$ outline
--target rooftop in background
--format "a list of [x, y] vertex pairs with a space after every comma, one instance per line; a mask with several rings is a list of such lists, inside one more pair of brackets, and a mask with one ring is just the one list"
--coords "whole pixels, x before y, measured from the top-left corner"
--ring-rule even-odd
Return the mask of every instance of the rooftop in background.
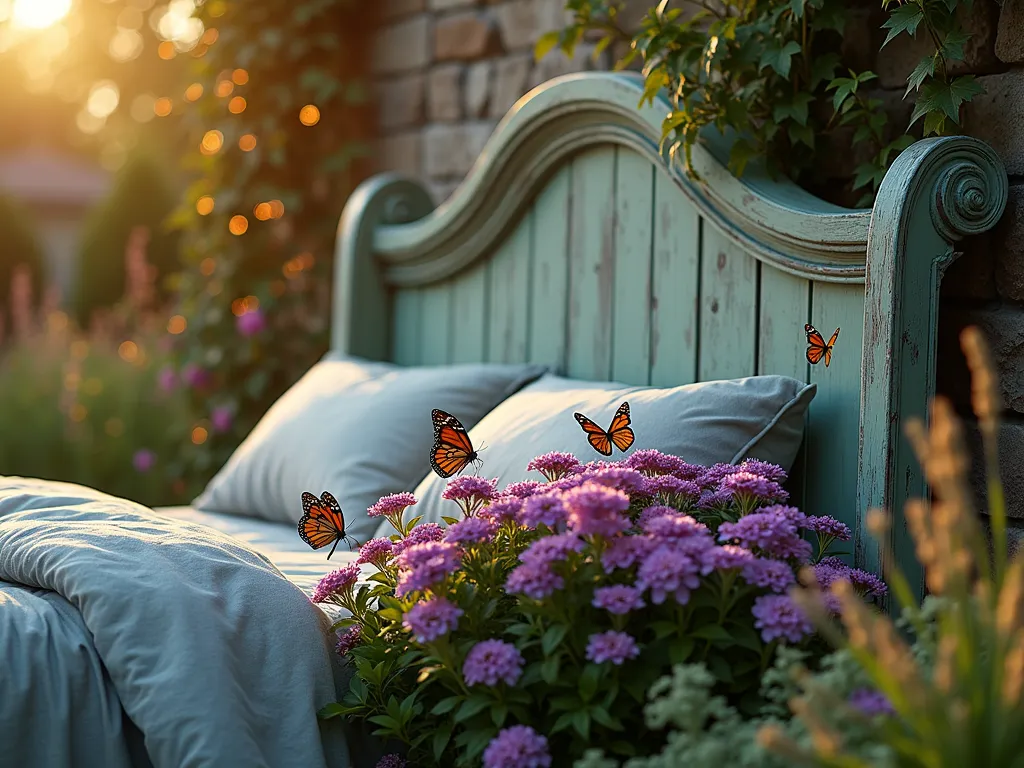
[[76, 156], [39, 148], [32, 148], [17, 152], [10, 152], [0, 155], [0, 191], [29, 204], [84, 206], [91, 206], [107, 195], [111, 184], [111, 176], [107, 171]]

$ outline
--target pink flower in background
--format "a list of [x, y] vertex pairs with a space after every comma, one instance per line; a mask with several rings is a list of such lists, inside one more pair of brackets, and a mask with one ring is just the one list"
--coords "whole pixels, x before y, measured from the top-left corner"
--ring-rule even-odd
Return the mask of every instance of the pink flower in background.
[[393, 542], [387, 538], [376, 538], [368, 541], [360, 547], [356, 564], [372, 564], [379, 568], [383, 568], [395, 555], [395, 547]]
[[528, 726], [516, 725], [501, 730], [488, 745], [483, 754], [483, 768], [549, 768], [552, 763], [548, 748], [547, 739]]
[[669, 455], [653, 449], [644, 449], [636, 451], [624, 461], [625, 465], [641, 472], [646, 475], [651, 476], [679, 472], [688, 466], [683, 460], [675, 456]]
[[396, 556], [413, 546], [428, 542], [439, 542], [445, 539], [445, 529], [436, 523], [421, 523], [413, 528], [413, 530], [404, 538], [394, 543], [394, 551]]
[[417, 504], [417, 499], [412, 493], [399, 493], [387, 495], [382, 497], [366, 511], [369, 517], [377, 517], [382, 516], [387, 517], [402, 513], [407, 507]]
[[174, 390], [178, 383], [178, 377], [176, 372], [172, 366], [168, 365], [161, 369], [157, 378], [160, 389], [165, 392], [170, 392]]
[[456, 629], [458, 625], [458, 620], [464, 613], [460, 608], [443, 597], [436, 597], [428, 600], [419, 602], [412, 606], [406, 613], [403, 620], [403, 626], [415, 636], [417, 641], [422, 643], [431, 642]]
[[210, 380], [210, 375], [208, 371], [194, 363], [189, 363], [183, 369], [181, 375], [182, 381], [188, 386], [192, 388], [201, 388], [206, 386]]
[[492, 639], [477, 643], [468, 653], [463, 666], [463, 674], [467, 686], [482, 683], [489, 686], [494, 686], [500, 681], [514, 686], [522, 674], [524, 659], [515, 646], [497, 639]]
[[407, 764], [406, 760], [396, 753], [393, 753], [386, 755], [379, 760], [375, 768], [406, 768]]
[[602, 608], [615, 615], [625, 615], [631, 611], [643, 608], [645, 604], [638, 589], [628, 585], [614, 585], [595, 589], [592, 603], [593, 607]]
[[565, 522], [568, 512], [559, 495], [555, 493], [547, 493], [531, 496], [526, 500], [518, 515], [518, 522], [526, 527], [534, 528], [542, 524], [552, 529]]
[[514, 522], [521, 511], [523, 506], [523, 500], [514, 496], [505, 496], [501, 497], [497, 497], [479, 511], [479, 518], [489, 520], [496, 524], [500, 524], [504, 522], [510, 521]]
[[414, 591], [424, 591], [443, 581], [461, 567], [462, 553], [456, 545], [448, 542], [429, 541], [408, 547], [396, 559], [401, 570], [396, 592], [400, 598]]
[[136, 471], [140, 473], [145, 473], [152, 469], [157, 460], [157, 456], [152, 450], [146, 449], [140, 449], [134, 454], [132, 462]]
[[536, 481], [529, 480], [510, 483], [502, 492], [502, 494], [522, 499], [528, 498], [543, 489], [543, 484]]
[[767, 595], [756, 598], [752, 611], [755, 620], [755, 628], [760, 630], [764, 642], [768, 643], [778, 639], [784, 639], [795, 644], [813, 632], [813, 626], [800, 608], [787, 595]]
[[362, 642], [362, 631], [360, 626], [354, 626], [342, 633], [339, 633], [335, 649], [339, 656], [344, 656]]
[[222, 433], [229, 431], [233, 422], [233, 412], [231, 408], [227, 406], [219, 406], [212, 409], [210, 417], [211, 426], [215, 432]]
[[257, 309], [244, 313], [236, 318], [236, 329], [241, 336], [248, 337], [252, 337], [262, 332], [266, 327], [266, 320], [261, 310]]
[[479, 517], [465, 518], [449, 527], [445, 537], [446, 541], [458, 544], [467, 544], [489, 542], [492, 538], [497, 526], [492, 520]]
[[629, 528], [630, 522], [626, 513], [630, 504], [629, 496], [624, 492], [589, 482], [582, 486], [566, 492], [564, 498], [568, 513], [567, 522], [570, 528], [582, 535], [596, 535], [610, 537]]
[[576, 471], [580, 464], [579, 460], [572, 454], [564, 452], [551, 452], [532, 459], [527, 466], [527, 471], [539, 471], [548, 481], [558, 479]]

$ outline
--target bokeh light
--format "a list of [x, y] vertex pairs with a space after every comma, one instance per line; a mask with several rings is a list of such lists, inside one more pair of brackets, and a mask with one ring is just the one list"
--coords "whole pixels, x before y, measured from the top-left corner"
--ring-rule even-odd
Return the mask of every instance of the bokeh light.
[[242, 151], [247, 152], [251, 151], [257, 146], [257, 138], [252, 134], [243, 134], [239, 140], [239, 147]]
[[133, 99], [130, 110], [131, 117], [142, 124], [150, 121], [155, 117], [155, 100], [153, 96], [149, 94], [139, 94]]
[[108, 48], [109, 55], [116, 62], [123, 63], [133, 60], [140, 55], [144, 47], [144, 42], [140, 33], [133, 29], [119, 28], [111, 39]]
[[167, 331], [174, 336], [182, 333], [187, 329], [187, 321], [185, 317], [181, 315], [174, 315], [169, 320], [167, 326]]
[[172, 100], [167, 97], [160, 97], [154, 103], [154, 114], [159, 117], [163, 117], [167, 116], [171, 113], [173, 105]]
[[168, 41], [163, 41], [158, 47], [158, 54], [161, 59], [166, 60], [172, 60], [177, 54], [174, 44]]
[[310, 126], [316, 125], [320, 119], [320, 110], [314, 105], [310, 104], [303, 107], [300, 111], [299, 117], [300, 121], [303, 125]]
[[283, 202], [277, 199], [275, 199], [268, 202], [271, 210], [271, 218], [281, 218], [285, 212], [285, 208]]
[[231, 80], [223, 79], [218, 82], [215, 89], [215, 92], [218, 97], [224, 98], [230, 95], [234, 89], [234, 84]]
[[71, 0], [15, 0], [11, 15], [12, 25], [29, 29], [44, 29], [58, 23], [67, 15], [71, 8]]
[[213, 197], [208, 195], [204, 195], [197, 200], [196, 207], [198, 214], [204, 216], [208, 215], [214, 210], [215, 202]]
[[228, 102], [228, 110], [233, 114], [241, 114], [246, 108], [247, 103], [245, 98], [240, 96], [235, 96]]
[[197, 101], [203, 95], [204, 89], [203, 85], [200, 83], [193, 83], [185, 90], [185, 100], [192, 102]]
[[244, 69], [239, 68], [233, 71], [231, 78], [234, 83], [238, 85], [245, 85], [249, 80], [249, 73]]
[[208, 430], [201, 426], [197, 426], [192, 430], [191, 437], [193, 444], [200, 445], [207, 441], [208, 435]]
[[270, 204], [266, 202], [261, 202], [254, 207], [254, 215], [258, 220], [263, 221], [269, 220], [272, 216], [272, 210]]
[[208, 277], [212, 275], [216, 268], [216, 261], [210, 257], [205, 257], [200, 263], [199, 267], [201, 274]]
[[121, 358], [127, 362], [134, 362], [138, 359], [139, 353], [139, 349], [136, 343], [130, 340], [126, 340], [119, 345], [118, 353]]
[[242, 235], [248, 230], [248, 221], [244, 215], [234, 215], [229, 222], [229, 231], [234, 235]]
[[208, 155], [216, 154], [221, 148], [223, 144], [223, 134], [218, 130], [214, 129], [206, 132], [201, 142], [201, 150], [203, 154]]
[[113, 81], [104, 80], [96, 83], [92, 86], [86, 105], [86, 110], [95, 117], [105, 119], [115, 111], [119, 103], [120, 95], [119, 88]]

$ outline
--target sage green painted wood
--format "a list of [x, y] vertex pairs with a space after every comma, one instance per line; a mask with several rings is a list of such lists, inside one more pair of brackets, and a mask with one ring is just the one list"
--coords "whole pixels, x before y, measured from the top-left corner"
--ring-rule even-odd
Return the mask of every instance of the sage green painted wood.
[[699, 345], [698, 380], [705, 381], [743, 377], [754, 375], [757, 313], [757, 261], [723, 236], [716, 228], [705, 224], [702, 235], [700, 326]]
[[421, 289], [407, 288], [396, 292], [394, 298], [394, 313], [390, 324], [393, 331], [392, 347], [394, 362], [403, 365], [416, 365], [422, 362], [421, 322], [422, 294]]
[[654, 186], [655, 168], [647, 158], [632, 152], [620, 150], [617, 155], [615, 198], [614, 273], [612, 316], [612, 379], [628, 384], [645, 385], [649, 383], [650, 357], [650, 311], [642, 311], [651, 306], [651, 265], [653, 240]]
[[425, 365], [436, 365], [449, 363], [451, 359], [452, 293], [452, 287], [449, 282], [425, 287], [421, 289], [421, 306], [419, 335], [420, 339], [420, 362]]
[[890, 537], [879, 544], [868, 538], [862, 524], [858, 541], [859, 554], [866, 566], [877, 570], [882, 565], [884, 552], [891, 550], [920, 594], [923, 589], [922, 573], [916, 562], [902, 507], [908, 498], [928, 498], [923, 474], [902, 432], [909, 418], [925, 418], [927, 403], [934, 392], [936, 332], [941, 275], [956, 253], [950, 244], [965, 236], [980, 234], [995, 225], [1005, 209], [1009, 187], [1004, 166], [993, 150], [981, 141], [966, 137], [946, 137], [916, 142], [896, 159], [880, 187], [872, 215], [867, 264], [866, 303], [864, 319], [863, 411], [858, 508], [862, 514], [875, 507], [889, 510], [893, 517]]
[[567, 360], [566, 349], [568, 318], [568, 267], [572, 180], [573, 167], [571, 162], [559, 170], [550, 180], [547, 186], [538, 196], [533, 206], [534, 228], [530, 293], [532, 299], [528, 308], [529, 316], [528, 356], [531, 361], [550, 366], [553, 370], [564, 372]]
[[488, 307], [491, 293], [489, 275], [492, 266], [490, 262], [480, 262], [461, 273], [451, 282], [451, 329], [450, 358], [452, 363], [464, 363], [479, 362], [485, 359], [490, 318]]
[[490, 295], [488, 360], [495, 362], [526, 362], [531, 304], [530, 285], [534, 218], [530, 209], [491, 260], [489, 273]]
[[586, 151], [575, 158], [573, 166], [571, 219], [568, 338], [567, 343], [567, 373], [572, 377], [595, 380], [607, 380], [611, 374], [612, 326], [615, 272], [615, 233], [614, 229], [616, 148], [604, 147]]
[[677, 386], [681, 383], [697, 381], [696, 359], [699, 330], [698, 315], [698, 292], [700, 277], [700, 219], [696, 209], [666, 173], [659, 171], [655, 173], [652, 276], [650, 384], [654, 386], [665, 387]]
[[[857, 460], [860, 418], [860, 392], [864, 299], [862, 287], [823, 283], [815, 283], [812, 288], [811, 321], [827, 342], [836, 328], [841, 330], [833, 350], [831, 364], [826, 368], [824, 361], [810, 367], [809, 380], [818, 386], [810, 411], [806, 438], [804, 501], [806, 513], [812, 515], [831, 515], [855, 529], [859, 518], [856, 503], [858, 469]], [[806, 350], [806, 337], [801, 326], [796, 342], [799, 349]]]
[[807, 380], [808, 374], [804, 326], [808, 322], [809, 282], [793, 276], [769, 265], [762, 264], [760, 278], [759, 335], [757, 374], [773, 374], [789, 376], [801, 380]]

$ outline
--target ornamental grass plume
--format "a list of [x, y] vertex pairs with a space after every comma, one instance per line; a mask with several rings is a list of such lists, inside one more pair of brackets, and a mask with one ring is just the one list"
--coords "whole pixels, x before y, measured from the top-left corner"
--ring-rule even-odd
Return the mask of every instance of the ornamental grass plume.
[[[891, 751], [895, 765], [925, 768], [960, 768], [964, 766], [1021, 766], [1024, 759], [1024, 553], [1008, 559], [1005, 506], [998, 471], [996, 440], [1000, 405], [998, 391], [986, 344], [977, 329], [967, 328], [960, 337], [973, 378], [973, 408], [980, 424], [986, 462], [992, 553], [972, 505], [962, 427], [948, 401], [937, 397], [932, 405], [930, 428], [915, 419], [906, 430], [934, 494], [934, 501], [914, 500], [906, 504], [905, 516], [931, 596], [919, 605], [891, 552], [886, 552], [888, 580], [916, 637], [912, 645], [887, 616], [865, 605], [852, 578], [836, 579], [821, 596], [818, 583], [831, 581], [830, 564], [800, 574], [808, 586], [791, 594], [825, 633], [849, 652], [873, 686], [842, 704], [861, 712], [872, 728], [871, 737]], [[804, 694], [791, 702], [791, 708], [812, 736], [810, 749], [796, 744], [778, 729], [762, 728], [760, 742], [790, 763], [849, 768], [871, 766], [814, 715], [820, 708], [808, 704], [816, 694], [804, 687]], [[868, 521], [872, 534], [884, 542], [890, 522], [882, 512], [872, 511]], [[843, 633], [828, 619], [822, 597], [839, 604]]]

